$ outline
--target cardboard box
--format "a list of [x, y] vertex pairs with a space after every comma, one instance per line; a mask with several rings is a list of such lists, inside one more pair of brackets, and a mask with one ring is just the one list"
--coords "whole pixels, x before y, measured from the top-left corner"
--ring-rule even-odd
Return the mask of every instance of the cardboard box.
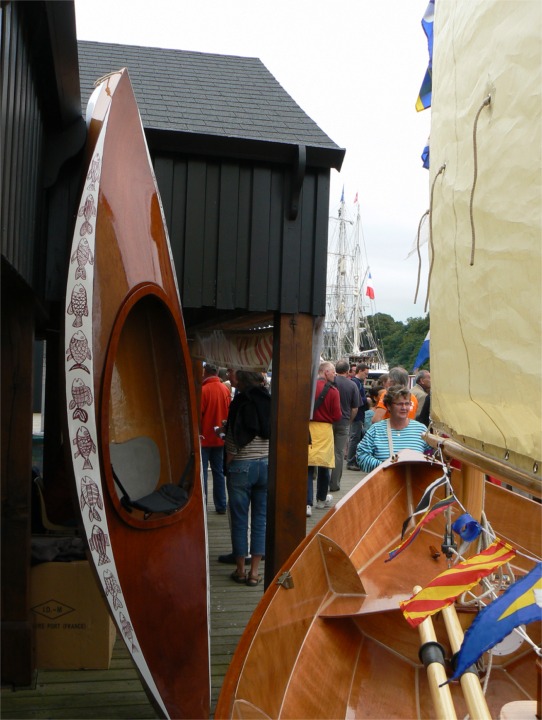
[[36, 655], [36, 667], [40, 669], [109, 669], [116, 631], [88, 561], [48, 562], [33, 567], [31, 571], [31, 605]]

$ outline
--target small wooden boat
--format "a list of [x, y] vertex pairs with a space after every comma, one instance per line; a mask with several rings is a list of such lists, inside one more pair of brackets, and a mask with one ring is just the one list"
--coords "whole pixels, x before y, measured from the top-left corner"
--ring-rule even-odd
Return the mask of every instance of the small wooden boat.
[[[421, 644], [417, 631], [406, 622], [398, 604], [411, 598], [415, 585], [424, 586], [449, 566], [441, 547], [447, 519], [441, 514], [422, 528], [416, 540], [397, 557], [387, 563], [388, 553], [400, 543], [400, 528], [429, 485], [443, 475], [443, 466], [413, 451], [404, 451], [372, 472], [333, 507], [289, 559], [263, 597], [243, 635], [224, 681], [215, 716], [219, 718], [408, 718], [435, 717], [431, 686], [418, 654]], [[498, 486], [486, 484], [486, 511], [498, 521], [492, 526], [498, 537], [537, 555], [540, 542], [540, 505]], [[488, 705], [494, 718], [505, 701], [536, 698], [536, 671], [531, 648], [523, 642], [514, 652], [494, 658]], [[441, 615], [433, 622], [437, 640], [445, 648], [446, 658], [454, 655]], [[459, 718], [469, 712], [458, 683], [451, 685], [451, 693]], [[466, 491], [459, 469], [452, 473], [452, 488], [460, 499]], [[472, 620], [474, 609], [468, 605], [456, 608], [464, 628]], [[519, 576], [534, 564], [520, 555], [512, 563]], [[451, 512], [455, 520], [460, 511], [456, 505]], [[445, 491], [437, 491], [435, 498], [443, 499]], [[523, 522], [513, 522], [520, 512]]]
[[[215, 718], [441, 718], [540, 717], [540, 629], [541, 581], [528, 585], [541, 569], [541, 387], [540, 357], [541, 259], [540, 194], [541, 190], [540, 139], [541, 118], [540, 2], [435, 2], [434, 7], [430, 233], [431, 247], [431, 424], [427, 437], [438, 462], [406, 451], [373, 471], [333, 508], [291, 556], [264, 595], [237, 648], [218, 701]], [[456, 578], [458, 594], [440, 574], [478, 557], [485, 543], [499, 538], [514, 556], [468, 589]], [[442, 514], [428, 515], [420, 532], [408, 531], [402, 546], [401, 529], [432, 483], [450, 474], [451, 490], [439, 488], [432, 502], [441, 502]], [[447, 661], [480, 634], [483, 617], [485, 635], [497, 644], [479, 644], [475, 662], [481, 678], [467, 671], [454, 680]], [[414, 627], [402, 611], [413, 605], [438, 610]], [[441, 604], [435, 586], [447, 588], [449, 605]], [[512, 622], [526, 616], [518, 608], [530, 608], [524, 631]], [[472, 520], [458, 522], [458, 536], [453, 523], [467, 513]], [[479, 535], [468, 540], [470, 523]], [[503, 386], [509, 377], [514, 381], [510, 392]], [[510, 279], [517, 279], [511, 294]]]
[[119, 632], [128, 647], [160, 716], [175, 718], [201, 718], [209, 715], [210, 695], [207, 541], [193, 374], [162, 208], [135, 99], [127, 71], [123, 70], [104, 78], [91, 99], [88, 147], [88, 167], [74, 234], [66, 298], [65, 367], [69, 441], [81, 518], [95, 570]]

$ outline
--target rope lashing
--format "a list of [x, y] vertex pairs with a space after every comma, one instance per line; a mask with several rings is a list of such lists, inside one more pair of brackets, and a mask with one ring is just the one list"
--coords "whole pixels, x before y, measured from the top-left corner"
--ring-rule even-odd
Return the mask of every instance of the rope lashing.
[[473, 266], [474, 262], [475, 246], [475, 230], [473, 214], [473, 201], [475, 189], [477, 181], [478, 170], [477, 147], [477, 127], [479, 118], [481, 113], [484, 108], [490, 105], [491, 101], [491, 95], [488, 95], [484, 100], [477, 112], [473, 127], [473, 148], [474, 170], [473, 182], [471, 190], [469, 209], [471, 228], [471, 251], [470, 266]]
[[414, 301], [414, 305], [417, 301], [417, 298], [419, 289], [421, 272], [421, 268], [422, 260], [421, 262], [420, 243], [420, 239], [421, 229], [424, 219], [428, 216], [430, 212], [428, 208], [423, 214], [420, 219], [418, 227], [417, 236], [417, 246], [418, 264], [418, 268], [417, 281], [415, 294]]
[[433, 181], [431, 188], [429, 216], [429, 237], [431, 252], [431, 258], [428, 276], [427, 294], [425, 303], [424, 312], [427, 312], [427, 310], [429, 299], [430, 285], [434, 262], [433, 226], [432, 221], [433, 200], [436, 181], [439, 176], [444, 172], [446, 168], [445, 162], [439, 169]]

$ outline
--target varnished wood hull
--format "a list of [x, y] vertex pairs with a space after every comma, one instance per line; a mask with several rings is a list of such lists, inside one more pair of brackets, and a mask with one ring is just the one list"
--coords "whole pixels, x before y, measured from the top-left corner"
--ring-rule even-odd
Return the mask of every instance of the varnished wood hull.
[[[114, 73], [102, 84], [89, 129], [89, 165], [74, 235], [66, 303], [66, 385], [70, 444], [82, 521], [97, 574], [121, 636], [125, 640], [160, 715], [175, 718], [208, 717], [210, 702], [207, 541], [198, 439], [196, 401], [192, 370], [162, 211], [135, 100], [127, 72]], [[173, 514], [155, 513], [147, 517], [142, 511], [126, 509], [111, 464], [132, 500], [167, 484], [183, 481], [188, 493], [187, 503]]]
[[[443, 554], [435, 560], [433, 548], [440, 549], [445, 519], [437, 516], [408, 548], [391, 562], [385, 563], [389, 551], [400, 543], [400, 527], [407, 516], [409, 486], [416, 504], [426, 486], [443, 473], [440, 465], [408, 451], [398, 463], [386, 463], [365, 478], [327, 514], [286, 563], [265, 594], [243, 636], [224, 682], [215, 718], [422, 718], [435, 717], [425, 668], [418, 657], [420, 642], [417, 630], [407, 625], [398, 603], [411, 597], [414, 585], [424, 585], [448, 567]], [[540, 533], [540, 514], [538, 504], [489, 484], [486, 490], [486, 511], [498, 536], [525, 550], [538, 553]], [[526, 644], [513, 654], [495, 659], [487, 696], [490, 709], [494, 718], [504, 703], [536, 696], [535, 655]], [[441, 615], [433, 618], [438, 640], [445, 648], [447, 658], [452, 654]], [[459, 718], [468, 713], [459, 684], [452, 684], [452, 694]], [[452, 484], [460, 499], [464, 488], [459, 470], [452, 475]], [[522, 557], [513, 563], [519, 572], [532, 566]], [[459, 612], [462, 623], [469, 624], [472, 614]], [[531, 633], [539, 634], [540, 627], [530, 626]], [[521, 512], [522, 524], [516, 521]]]

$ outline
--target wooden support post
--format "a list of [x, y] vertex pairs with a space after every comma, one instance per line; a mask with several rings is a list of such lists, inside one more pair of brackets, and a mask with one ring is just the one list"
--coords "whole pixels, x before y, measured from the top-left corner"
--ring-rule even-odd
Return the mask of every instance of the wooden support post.
[[305, 314], [277, 314], [275, 318], [272, 375], [272, 430], [270, 447], [265, 574], [265, 587], [268, 586], [282, 565], [306, 535], [306, 507], [308, 452], [308, 422], [310, 410], [313, 316]]
[[[477, 674], [470, 672], [466, 672], [460, 677], [460, 682], [468, 709], [471, 718], [475, 718], [478, 720], [491, 720], [491, 715]], [[454, 654], [458, 652], [462, 644], [464, 635], [463, 630], [459, 621], [455, 607], [452, 605], [443, 609], [441, 613], [444, 619], [451, 648]]]
[[34, 311], [31, 293], [19, 280], [14, 282], [2, 263], [1, 384], [1, 434], [2, 560], [2, 617], [1, 622], [2, 644], [2, 683], [24, 686], [31, 684], [33, 669], [32, 636], [29, 602], [31, 513], [32, 416]]
[[[428, 663], [424, 663], [426, 667], [430, 691], [435, 711], [435, 716], [441, 720], [457, 720], [456, 714], [449, 685], [440, 686], [448, 680], [444, 666], [439, 661], [433, 661]], [[429, 616], [418, 626], [422, 647], [429, 642], [438, 645], [431, 616]], [[423, 588], [416, 586], [413, 591], [415, 594]]]

